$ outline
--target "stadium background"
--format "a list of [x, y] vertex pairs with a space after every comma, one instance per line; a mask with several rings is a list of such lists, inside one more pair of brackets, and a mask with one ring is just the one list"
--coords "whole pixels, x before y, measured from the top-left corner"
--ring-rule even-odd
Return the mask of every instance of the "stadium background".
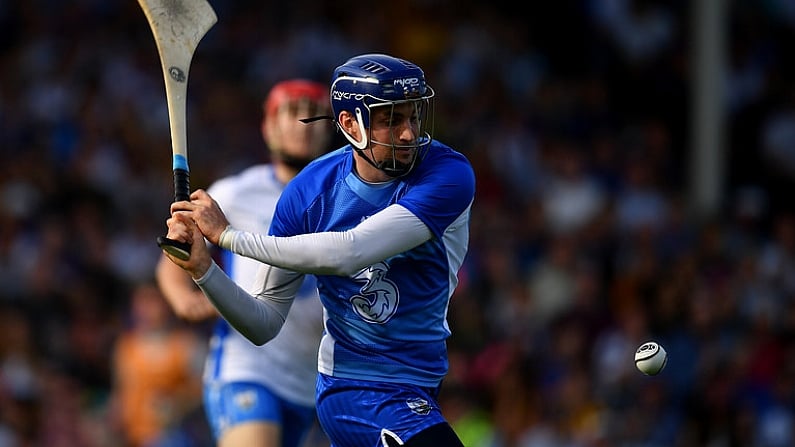
[[[712, 446], [795, 446], [795, 216], [790, 198], [795, 176], [794, 3], [786, 0], [701, 2], [717, 12], [719, 54], [696, 51], [708, 28], [691, 1], [597, 0], [533, 2], [520, 8], [507, 2], [422, 0], [347, 4], [302, 0], [290, 2], [212, 1], [220, 20], [200, 44], [190, 72], [188, 126], [193, 188], [267, 157], [259, 135], [260, 102], [271, 83], [290, 75], [326, 81], [333, 68], [353, 54], [381, 50], [420, 63], [438, 94], [435, 136], [466, 154], [475, 165], [478, 187], [472, 222], [471, 246], [451, 308], [450, 375], [441, 398], [446, 413], [471, 447]], [[105, 446], [121, 444], [112, 414], [113, 378], [110, 356], [117, 337], [130, 323], [130, 293], [136, 285], [150, 280], [172, 190], [165, 95], [154, 43], [136, 1], [4, 0], [0, 2], [0, 412], [0, 446]], [[667, 369], [656, 378], [642, 376], [631, 363], [633, 350], [647, 338], [659, 340], [671, 354]], [[175, 424], [184, 445], [209, 446], [198, 410]], [[702, 204], [697, 186], [705, 179], [717, 192]], [[696, 164], [701, 150], [718, 157], [704, 166]]]

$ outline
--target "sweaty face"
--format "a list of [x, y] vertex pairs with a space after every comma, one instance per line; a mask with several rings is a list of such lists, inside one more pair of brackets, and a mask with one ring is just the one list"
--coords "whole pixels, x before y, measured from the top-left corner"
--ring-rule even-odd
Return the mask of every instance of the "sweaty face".
[[327, 114], [329, 107], [324, 103], [319, 103], [306, 98], [301, 98], [283, 102], [274, 112], [266, 117], [265, 128], [265, 134], [266, 142], [272, 151], [286, 158], [309, 161], [326, 151], [332, 134], [332, 129], [324, 122], [303, 123], [298, 120], [302, 119]]

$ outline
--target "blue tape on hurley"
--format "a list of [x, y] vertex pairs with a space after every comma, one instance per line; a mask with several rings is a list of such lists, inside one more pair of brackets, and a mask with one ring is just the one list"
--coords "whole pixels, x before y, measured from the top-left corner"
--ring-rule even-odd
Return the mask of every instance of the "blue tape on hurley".
[[180, 155], [174, 155], [173, 158], [173, 169], [175, 170], [180, 169], [185, 171], [189, 171], [187, 160], [186, 156]]

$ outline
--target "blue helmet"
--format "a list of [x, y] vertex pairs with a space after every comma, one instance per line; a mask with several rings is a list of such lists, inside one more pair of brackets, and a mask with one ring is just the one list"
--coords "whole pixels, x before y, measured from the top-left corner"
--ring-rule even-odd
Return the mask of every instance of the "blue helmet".
[[[387, 106], [413, 102], [417, 108], [420, 121], [427, 127], [432, 118], [431, 101], [434, 95], [433, 89], [426, 84], [424, 72], [419, 66], [406, 60], [383, 54], [365, 54], [353, 57], [334, 70], [331, 88], [331, 101], [335, 122], [339, 119], [340, 112], [346, 111], [354, 115], [359, 123], [362, 135], [367, 136], [365, 129], [370, 127], [370, 115], [372, 107]], [[369, 136], [358, 142], [345, 132], [342, 132], [356, 149], [361, 151], [369, 145]], [[431, 135], [421, 125], [421, 135], [415, 145], [420, 148], [430, 143]], [[391, 175], [402, 174], [388, 169]]]

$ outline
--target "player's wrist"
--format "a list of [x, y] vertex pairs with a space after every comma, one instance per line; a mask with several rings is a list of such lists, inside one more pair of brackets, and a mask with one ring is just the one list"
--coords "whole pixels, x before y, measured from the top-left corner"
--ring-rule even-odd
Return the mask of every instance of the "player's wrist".
[[227, 225], [224, 229], [219, 236], [218, 242], [218, 246], [225, 249], [232, 251], [232, 245], [234, 237], [235, 231], [231, 225]]
[[194, 281], [198, 285], [200, 285], [207, 281], [213, 272], [218, 269], [217, 264], [211, 260], [209, 264], [206, 268], [201, 268], [191, 272], [191, 275]]

